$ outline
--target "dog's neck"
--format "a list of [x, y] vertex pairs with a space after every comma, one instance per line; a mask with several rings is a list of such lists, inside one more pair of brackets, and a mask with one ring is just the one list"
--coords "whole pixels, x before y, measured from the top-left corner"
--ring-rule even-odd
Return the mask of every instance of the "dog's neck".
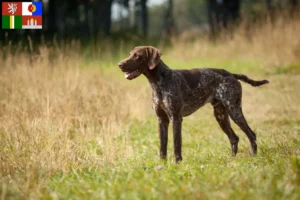
[[153, 89], [157, 88], [164, 78], [171, 75], [172, 74], [172, 70], [166, 65], [164, 63], [161, 59], [153, 70], [148, 69], [144, 72], [142, 73], [145, 75], [149, 82], [152, 88]]

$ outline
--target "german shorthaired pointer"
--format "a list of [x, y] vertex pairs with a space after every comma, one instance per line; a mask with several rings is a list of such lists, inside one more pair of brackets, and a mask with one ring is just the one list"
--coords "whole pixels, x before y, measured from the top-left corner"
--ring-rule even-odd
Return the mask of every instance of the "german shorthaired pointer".
[[165, 160], [167, 156], [168, 128], [169, 121], [172, 121], [174, 141], [174, 151], [176, 164], [182, 160], [182, 152], [181, 154], [182, 140], [181, 132], [182, 124], [182, 118], [191, 114], [207, 103], [211, 103], [214, 110], [214, 115], [221, 128], [229, 138], [232, 150], [232, 155], [235, 156], [238, 150], [238, 145], [239, 139], [231, 127], [229, 117], [244, 131], [250, 141], [253, 154], [257, 153], [256, 135], [248, 125], [242, 111], [241, 103], [242, 93], [242, 88], [238, 79], [253, 86], [259, 86], [270, 82], [267, 80], [255, 81], [242, 74], [234, 74], [222, 69], [203, 68], [187, 70], [172, 70], [160, 59], [161, 53], [159, 49], [149, 46], [140, 46], [134, 48], [130, 53], [129, 57], [120, 62], [118, 65], [123, 72], [126, 72], [125, 77], [130, 80], [138, 77], [139, 75], [144, 74], [148, 80], [152, 88], [152, 96], [153, 108], [157, 115], [159, 127], [160, 151], [160, 157]]

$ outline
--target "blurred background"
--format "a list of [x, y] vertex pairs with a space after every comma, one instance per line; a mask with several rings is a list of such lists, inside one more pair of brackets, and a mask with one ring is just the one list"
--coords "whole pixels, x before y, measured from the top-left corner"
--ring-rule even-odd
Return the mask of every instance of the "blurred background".
[[59, 39], [75, 38], [78, 39], [94, 39], [108, 36], [119, 37], [160, 38], [167, 39], [171, 36], [182, 34], [189, 32], [198, 35], [209, 33], [213, 40], [222, 30], [233, 30], [236, 25], [247, 21], [247, 26], [250, 26], [260, 20], [267, 17], [273, 18], [277, 16], [288, 15], [293, 15], [299, 11], [299, 0], [43, 0], [43, 30], [1, 30], [1, 36], [2, 42], [5, 38], [20, 39], [26, 39], [28, 35], [40, 38], [42, 35], [48, 39], [55, 37]]

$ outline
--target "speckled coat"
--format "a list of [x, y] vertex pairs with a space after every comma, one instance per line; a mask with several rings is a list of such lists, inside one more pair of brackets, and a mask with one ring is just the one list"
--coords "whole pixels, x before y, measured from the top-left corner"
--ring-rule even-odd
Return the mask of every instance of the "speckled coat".
[[[152, 88], [152, 95], [153, 109], [155, 110], [158, 120], [160, 144], [160, 157], [164, 159], [167, 157], [168, 125], [172, 121], [174, 140], [174, 153], [176, 162], [180, 162], [182, 158], [181, 148], [182, 144], [181, 128], [182, 124], [182, 118], [191, 114], [207, 103], [211, 103], [214, 109], [214, 115], [220, 126], [230, 140], [232, 151], [232, 155], [236, 155], [238, 148], [238, 143], [239, 139], [230, 126], [229, 116], [247, 135], [251, 144], [253, 154], [257, 152], [256, 135], [248, 125], [243, 115], [241, 106], [242, 90], [241, 85], [238, 80], [241, 80], [255, 86], [260, 86], [269, 82], [266, 80], [258, 81], [250, 80], [247, 76], [240, 74], [234, 74], [222, 69], [203, 68], [187, 70], [171, 70], [160, 58], [161, 54], [159, 50], [153, 47], [137, 47], [131, 53], [130, 57], [119, 63], [120, 68], [125, 72], [129, 72], [127, 76], [135, 78], [140, 74], [144, 74], [147, 78]], [[143, 57], [135, 62], [134, 54]], [[144, 67], [148, 62], [152, 68], [148, 67]]]

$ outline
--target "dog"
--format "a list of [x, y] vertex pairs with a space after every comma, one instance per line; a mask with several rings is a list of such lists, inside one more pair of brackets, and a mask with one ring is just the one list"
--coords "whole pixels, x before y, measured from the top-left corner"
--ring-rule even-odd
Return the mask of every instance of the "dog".
[[131, 51], [129, 57], [121, 61], [118, 65], [121, 70], [125, 73], [125, 79], [132, 80], [143, 74], [148, 80], [152, 89], [152, 104], [158, 119], [158, 128], [160, 143], [160, 158], [167, 159], [168, 128], [169, 122], [172, 122], [174, 141], [174, 154], [176, 163], [182, 161], [182, 137], [181, 133], [183, 117], [190, 115], [196, 111], [205, 104], [210, 103], [213, 107], [215, 117], [221, 128], [228, 137], [231, 145], [232, 155], [235, 156], [238, 150], [238, 145], [239, 139], [231, 127], [229, 117], [236, 123], [247, 136], [250, 142], [253, 154], [257, 153], [256, 135], [249, 126], [243, 114], [241, 105], [242, 89], [240, 82], [238, 80], [245, 82], [255, 87], [269, 83], [268, 80], [255, 81], [242, 74], [234, 74], [222, 69], [204, 68], [200, 68], [188, 70], [171, 70], [161, 59], [162, 54], [160, 50], [154, 47], [148, 46], [138, 46]]

